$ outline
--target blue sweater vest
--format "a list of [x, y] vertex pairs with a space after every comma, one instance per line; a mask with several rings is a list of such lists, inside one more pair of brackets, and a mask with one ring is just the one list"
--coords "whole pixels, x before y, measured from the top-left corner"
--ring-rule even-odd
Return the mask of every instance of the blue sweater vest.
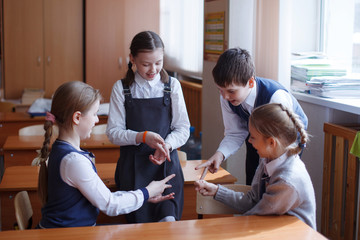
[[[86, 156], [92, 153], [86, 152], [79, 152], [69, 144], [58, 140], [54, 142], [49, 158], [48, 169], [48, 200], [42, 209], [42, 218], [40, 222], [41, 226], [45, 228], [71, 227], [84, 226], [93, 226], [96, 222], [97, 217], [100, 211], [90, 203], [81, 193], [78, 189], [70, 186], [61, 179], [60, 172], [60, 165], [64, 156], [71, 152], [77, 152]], [[95, 166], [91, 161], [94, 171], [96, 172]]]
[[[257, 94], [254, 107], [255, 108], [262, 105], [269, 103], [272, 96], [276, 91], [281, 89], [286, 91], [287, 92], [288, 92], [281, 84], [273, 80], [257, 77], [255, 78], [257, 85]], [[293, 107], [293, 111], [299, 116], [302, 121], [304, 125], [305, 129], [307, 129], [308, 121], [308, 119], [300, 105], [294, 97], [290, 94], [292, 99]], [[249, 113], [245, 112], [241, 104], [239, 106], [235, 106], [228, 102], [230, 107], [234, 113], [235, 113], [242, 119], [248, 123], [249, 117]]]

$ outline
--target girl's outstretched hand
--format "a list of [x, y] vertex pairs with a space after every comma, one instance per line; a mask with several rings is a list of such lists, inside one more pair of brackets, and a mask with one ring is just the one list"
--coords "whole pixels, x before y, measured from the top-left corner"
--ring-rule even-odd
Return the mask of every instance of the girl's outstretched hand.
[[169, 194], [164, 196], [162, 195], [155, 196], [151, 198], [148, 199], [148, 202], [155, 203], [156, 203], [167, 200], [171, 199], [175, 199], [174, 198], [175, 193], [173, 192]]
[[171, 174], [162, 180], [158, 181], [152, 181], [146, 188], [148, 191], [149, 195], [149, 199], [153, 198], [154, 197], [159, 197], [160, 194], [161, 196], [165, 189], [173, 187], [169, 184], [166, 183], [171, 179], [175, 177], [175, 174]]
[[218, 189], [218, 186], [212, 183], [210, 183], [204, 180], [198, 180], [194, 182], [195, 188], [196, 192], [197, 191], [204, 196], [215, 196], [216, 193]]

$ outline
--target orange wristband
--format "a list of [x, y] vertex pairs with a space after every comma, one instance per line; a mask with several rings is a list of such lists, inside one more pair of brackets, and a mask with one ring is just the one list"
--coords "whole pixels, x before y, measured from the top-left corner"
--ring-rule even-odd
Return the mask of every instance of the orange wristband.
[[143, 134], [143, 143], [145, 143], [145, 141], [146, 135], [148, 131], [145, 131]]

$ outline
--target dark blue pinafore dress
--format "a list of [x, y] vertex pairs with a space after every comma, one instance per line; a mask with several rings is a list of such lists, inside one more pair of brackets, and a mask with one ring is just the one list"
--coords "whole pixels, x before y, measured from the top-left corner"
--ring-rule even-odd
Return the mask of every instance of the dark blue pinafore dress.
[[[138, 210], [126, 215], [127, 223], [134, 223], [156, 222], [167, 216], [174, 216], [176, 220], [180, 220], [182, 216], [184, 192], [183, 194], [184, 179], [181, 167], [176, 150], [171, 151], [171, 162], [166, 161], [159, 166], [152, 163], [149, 159], [149, 154], [154, 154], [155, 150], [151, 148], [146, 144], [143, 143], [137, 146], [136, 145], [120, 146], [120, 157], [117, 163], [115, 175], [115, 181], [118, 188], [123, 191], [135, 190], [147, 186], [152, 180], [160, 180], [169, 175], [174, 173], [177, 175], [168, 182], [173, 186], [163, 192], [163, 196], [175, 191], [175, 198], [171, 200], [167, 200], [156, 204], [145, 202], [143, 206]], [[171, 91], [170, 78], [169, 82], [164, 84], [164, 97], [143, 99], [132, 98], [129, 87], [123, 84], [125, 99], [126, 123], [126, 128], [139, 132], [146, 131], [150, 131], [158, 133], [164, 140], [171, 131], [172, 112], [170, 95]]]

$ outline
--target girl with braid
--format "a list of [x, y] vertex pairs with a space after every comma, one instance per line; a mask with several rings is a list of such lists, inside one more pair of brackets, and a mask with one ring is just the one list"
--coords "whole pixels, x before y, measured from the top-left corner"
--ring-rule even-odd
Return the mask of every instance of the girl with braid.
[[220, 185], [215, 185], [202, 180], [195, 182], [196, 190], [205, 196], [214, 196], [215, 199], [238, 210], [240, 214], [251, 215], [281, 215], [285, 214], [292, 215], [297, 217], [316, 230], [316, 206], [313, 186], [309, 175], [304, 164], [299, 157], [298, 153], [302, 151], [302, 147], [308, 140], [308, 136], [302, 122], [294, 112], [278, 103], [269, 103], [261, 106], [255, 109], [250, 116], [249, 121], [249, 128], [250, 136], [249, 141], [257, 151], [260, 157], [260, 162], [253, 179], [251, 186], [251, 190], [247, 193], [239, 192], [235, 192]]
[[[53, 97], [51, 109], [47, 114], [44, 126], [45, 131], [45, 140], [41, 150], [39, 180], [39, 196], [43, 200], [42, 215], [38, 228], [51, 228], [68, 227], [95, 226], [99, 210], [110, 216], [125, 214], [138, 209], [146, 202], [157, 202], [174, 198], [172, 193], [162, 196], [163, 190], [172, 186], [165, 183], [175, 176], [173, 174], [160, 181], [153, 181], [147, 185], [142, 185], [138, 190], [111, 192], [97, 174], [96, 168], [93, 160], [94, 156], [89, 152], [80, 148], [80, 141], [89, 137], [92, 129], [99, 120], [97, 114], [101, 98], [99, 91], [80, 81], [66, 82], [58, 88]], [[59, 135], [53, 144], [49, 154], [49, 146], [54, 122], [59, 126]], [[48, 158], [48, 164], [45, 163]]]
[[173, 173], [177, 175], [169, 182], [175, 194], [174, 199], [156, 204], [149, 203], [145, 204], [138, 210], [126, 216], [128, 223], [136, 223], [180, 220], [183, 208], [183, 190], [184, 178], [176, 149], [182, 146], [188, 139], [190, 125], [185, 103], [180, 83], [177, 79], [169, 77], [163, 66], [164, 50], [164, 45], [160, 37], [152, 31], [143, 31], [134, 36], [130, 46], [130, 60], [125, 78], [116, 82], [113, 87], [110, 101], [109, 114], [107, 126], [107, 135], [111, 142], [120, 146], [120, 155], [115, 174], [115, 181], [119, 189], [126, 191], [147, 184], [154, 179], [161, 179], [165, 176]]

